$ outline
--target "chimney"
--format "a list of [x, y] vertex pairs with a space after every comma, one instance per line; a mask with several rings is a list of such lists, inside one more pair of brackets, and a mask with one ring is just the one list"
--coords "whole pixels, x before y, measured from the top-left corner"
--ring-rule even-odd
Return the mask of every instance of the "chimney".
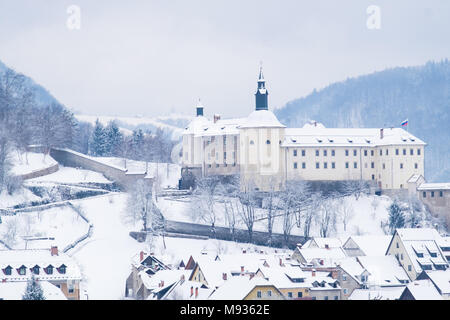
[[317, 127], [317, 121], [314, 121], [314, 127]]
[[51, 249], [51, 256], [56, 256], [54, 255], [58, 256], [58, 247], [56, 246], [52, 246]]
[[244, 271], [244, 266], [241, 266], [241, 273], [245, 272]]
[[8, 280], [4, 278], [5, 279], [2, 279], [3, 284], [4, 283]]
[[279, 258], [279, 265], [282, 266], [283, 266], [282, 259], [283, 258]]
[[320, 265], [324, 265], [324, 260], [322, 259], [319, 261]]
[[245, 254], [246, 254], [246, 250], [243, 250], [242, 253]]
[[216, 123], [219, 119], [220, 121], [221, 116], [217, 114], [215, 114], [214, 117], [214, 123]]
[[380, 139], [383, 139], [384, 137], [384, 130], [382, 127], [380, 130]]
[[225, 280], [226, 282], [227, 278], [227, 273], [223, 273], [223, 280]]
[[315, 277], [316, 275], [316, 270], [314, 269], [312, 269], [312, 277]]
[[180, 277], [180, 281], [183, 282], [185, 281], [185, 275], [183, 275]]
[[164, 287], [164, 282], [165, 281], [161, 280], [161, 287]]
[[328, 244], [325, 244], [325, 248], [327, 249], [331, 249], [330, 248]]
[[198, 287], [196, 287], [195, 290], [195, 298], [199, 297], [198, 296]]
[[190, 291], [190, 295], [192, 298], [193, 294], [193, 288], [191, 285]]
[[140, 262], [142, 262], [144, 258], [144, 252], [142, 251], [140, 251]]

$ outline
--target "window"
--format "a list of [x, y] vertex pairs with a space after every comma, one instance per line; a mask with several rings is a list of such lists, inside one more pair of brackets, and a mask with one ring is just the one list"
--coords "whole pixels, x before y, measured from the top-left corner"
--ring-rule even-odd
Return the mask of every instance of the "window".
[[302, 292], [298, 292], [297, 296], [299, 297], [297, 298], [302, 298], [303, 294], [302, 296]]
[[302, 164], [302, 169], [306, 169], [306, 164], [304, 161]]
[[40, 267], [36, 265], [36, 266], [33, 267], [32, 272], [37, 275], [39, 274], [39, 271]]
[[312, 300], [316, 300], [316, 297], [312, 297]]
[[349, 151], [347, 150], [345, 150], [345, 156], [348, 156], [349, 155]]
[[345, 281], [347, 280], [347, 277], [344, 273], [342, 276], [342, 280]]
[[344, 288], [343, 292], [344, 294], [348, 294], [348, 289]]
[[439, 191], [439, 196], [442, 197], [443, 197], [443, 191]]
[[297, 150], [293, 150], [293, 156], [296, 157], [297, 155]]
[[262, 297], [262, 295], [261, 291], [257, 291], [257, 297], [260, 298]]
[[318, 156], [319, 156], [319, 150], [316, 150], [315, 155]]
[[267, 294], [270, 298], [272, 295], [272, 291], [270, 290], [268, 290]]
[[254, 145], [254, 141], [252, 140], [250, 140], [250, 145]]
[[403, 254], [400, 255], [401, 260], [403, 260]]
[[306, 151], [304, 150], [302, 150], [302, 156], [304, 157], [306, 155]]
[[383, 162], [382, 168], [385, 169], [385, 164]]
[[345, 168], [347, 168], [348, 170], [349, 166], [349, 162], [346, 162], [345, 164]]
[[324, 300], [328, 300], [328, 296], [326, 296], [325, 295]]
[[419, 149], [421, 148], [417, 149], [417, 155], [421, 155], [421, 149]]
[[396, 244], [396, 248], [399, 248], [399, 243], [397, 242]]
[[332, 169], [335, 169], [335, 162], [332, 162], [331, 165], [332, 165]]
[[294, 162], [294, 169], [297, 169], [297, 162]]
[[357, 166], [357, 162], [354, 162], [354, 167], [356, 170]]
[[386, 149], [385, 154], [387, 157], [389, 155], [389, 151], [390, 150]]
[[21, 266], [18, 270], [19, 275], [25, 275], [26, 273], [26, 268], [25, 266]]
[[5, 275], [11, 275], [12, 273], [12, 268], [11, 266], [7, 266], [3, 271], [4, 271]]
[[374, 162], [371, 162], [371, 168], [374, 169]]
[[371, 156], [374, 156], [374, 150], [371, 150]]
[[335, 156], [335, 150], [331, 150], [331, 156]]
[[400, 163], [400, 169], [403, 169], [403, 163]]
[[417, 168], [418, 170], [418, 164], [416, 162], [414, 166], [416, 170]]
[[426, 192], [423, 192], [423, 198], [426, 198]]
[[367, 156], [368, 154], [367, 150], [364, 150], [364, 156]]
[[338, 296], [334, 296], [334, 300], [338, 300]]
[[382, 156], [382, 149], [380, 149], [380, 156]]
[[323, 150], [323, 156], [327, 156], [327, 150]]
[[288, 292], [288, 297], [290, 298], [294, 297], [293, 296], [292, 292]]
[[225, 151], [223, 154], [224, 161], [225, 161], [227, 157], [227, 153]]
[[410, 149], [410, 155], [414, 155], [414, 150], [412, 149]]
[[411, 265], [408, 265], [408, 271], [412, 271], [412, 269]]
[[46, 266], [48, 267], [43, 270], [48, 274], [53, 274], [53, 266], [49, 265], [50, 266]]
[[324, 162], [323, 166], [324, 164], [324, 169], [327, 169], [327, 162]]
[[353, 151], [353, 155], [356, 156], [357, 156], [357, 151], [355, 148]]
[[434, 191], [431, 191], [431, 197], [434, 197]]
[[316, 162], [316, 169], [319, 169], [320, 167], [320, 166], [319, 162]]
[[65, 265], [61, 265], [58, 270], [60, 272], [58, 273], [65, 274], [66, 272], [66, 266]]
[[403, 155], [406, 155], [406, 149], [403, 149]]
[[396, 149], [395, 154], [398, 155], [399, 155], [399, 149]]
[[272, 144], [271, 143], [270, 140], [267, 140], [266, 143], [268, 145]]

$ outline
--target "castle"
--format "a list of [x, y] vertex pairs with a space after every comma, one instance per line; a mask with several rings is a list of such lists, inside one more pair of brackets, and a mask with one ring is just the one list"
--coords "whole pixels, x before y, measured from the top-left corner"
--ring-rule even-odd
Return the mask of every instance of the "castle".
[[357, 180], [368, 181], [379, 190], [399, 190], [408, 188], [408, 180], [414, 175], [424, 175], [424, 153], [425, 143], [401, 128], [325, 128], [322, 124], [312, 121], [301, 128], [288, 128], [279, 122], [277, 118], [268, 108], [268, 92], [261, 67], [259, 75], [257, 90], [255, 94], [256, 108], [247, 118], [222, 119], [217, 115], [211, 120], [204, 117], [204, 106], [197, 105], [197, 116], [186, 128], [183, 133], [183, 144], [182, 167], [183, 172], [192, 172], [196, 177], [214, 175], [239, 175], [241, 180], [241, 189], [253, 188], [261, 191], [282, 190], [286, 182], [292, 180], [317, 181], [340, 181]]

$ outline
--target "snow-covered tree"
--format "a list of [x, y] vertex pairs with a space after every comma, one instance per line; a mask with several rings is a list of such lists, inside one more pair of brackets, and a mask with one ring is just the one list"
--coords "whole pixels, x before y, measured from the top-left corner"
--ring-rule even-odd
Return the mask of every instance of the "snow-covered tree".
[[393, 234], [397, 228], [403, 228], [405, 225], [405, 223], [404, 208], [401, 207], [397, 199], [395, 199], [391, 205], [390, 205], [388, 210], [389, 212], [389, 228], [391, 233]]
[[249, 242], [253, 242], [253, 232], [254, 224], [256, 220], [256, 210], [258, 202], [258, 195], [252, 182], [246, 184], [243, 192], [239, 193], [238, 197], [240, 204], [239, 208], [240, 208], [239, 212], [241, 219], [244, 223], [247, 228], [249, 238]]
[[320, 237], [329, 237], [332, 231], [336, 230], [337, 213], [336, 202], [332, 197], [323, 201], [320, 206], [317, 217], [317, 221], [319, 226], [320, 232]]
[[22, 300], [44, 300], [46, 299], [43, 292], [42, 288], [37, 280], [33, 274], [30, 280], [28, 280], [26, 290], [23, 296], [22, 295]]
[[339, 212], [340, 217], [343, 224], [344, 230], [346, 232], [347, 228], [349, 222], [352, 218], [354, 215], [354, 209], [351, 203], [344, 198], [337, 198], [337, 209]]
[[90, 145], [90, 153], [94, 156], [104, 156], [106, 152], [106, 136], [105, 131], [103, 126], [100, 122], [98, 118], [95, 123], [95, 124], [92, 135]]
[[161, 218], [157, 209], [153, 201], [152, 187], [150, 182], [140, 179], [131, 188], [128, 193], [125, 217], [127, 221], [136, 224], [138, 223], [142, 225], [142, 231], [148, 231], [153, 232], [157, 230], [161, 223]]
[[220, 182], [219, 178], [216, 176], [207, 176], [197, 180], [197, 187], [194, 193], [195, 197], [194, 204], [199, 219], [211, 225], [211, 230], [214, 237], [215, 233], [215, 226], [217, 218], [217, 214], [216, 205]]

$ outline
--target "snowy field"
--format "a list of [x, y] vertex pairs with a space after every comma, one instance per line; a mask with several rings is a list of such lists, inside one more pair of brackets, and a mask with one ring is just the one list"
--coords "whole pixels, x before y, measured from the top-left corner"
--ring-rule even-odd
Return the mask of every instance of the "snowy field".
[[44, 155], [43, 153], [33, 153], [31, 152], [25, 153], [11, 152], [9, 161], [14, 164], [11, 170], [13, 174], [17, 175], [21, 175], [33, 172], [39, 170], [47, 168], [57, 164], [57, 163], [53, 158], [48, 155]]
[[[384, 233], [380, 223], [388, 221], [388, 208], [392, 201], [389, 197], [369, 195], [371, 196], [363, 196], [356, 200], [354, 196], [345, 197], [345, 200], [352, 208], [349, 220], [345, 231], [343, 222], [341, 217], [337, 216], [336, 226], [335, 230], [331, 230], [329, 237], [338, 237], [346, 239], [351, 235], [383, 235]], [[166, 219], [175, 221], [197, 223], [209, 225], [208, 220], [198, 216], [199, 211], [194, 197], [188, 196], [183, 198], [175, 198], [169, 197], [159, 198], [157, 204]], [[218, 202], [215, 207], [217, 219], [215, 225], [220, 226], [227, 227], [225, 216], [223, 203]], [[279, 216], [275, 218], [273, 229], [275, 233], [283, 233], [283, 218]], [[255, 223], [254, 231], [267, 231], [267, 220], [263, 219]], [[319, 226], [317, 222], [313, 220], [310, 236], [320, 236]], [[300, 228], [294, 225], [291, 234], [296, 235], [303, 235], [303, 228], [302, 221], [300, 221]], [[245, 225], [239, 217], [237, 228], [246, 230]], [[256, 209], [257, 216], [264, 217], [264, 209]]]
[[109, 157], [94, 157], [95, 160], [106, 164], [122, 168], [127, 169], [129, 173], [138, 173], [147, 171], [150, 176], [156, 177], [160, 181], [157, 181], [162, 188], [178, 188], [178, 181], [181, 177], [181, 168], [178, 164], [160, 163], [148, 162], [148, 167], [145, 161], [124, 160], [123, 158]]
[[17, 191], [13, 194], [9, 195], [6, 190], [3, 190], [0, 194], [0, 208], [5, 208], [12, 207], [19, 204], [28, 202], [41, 200], [41, 198], [35, 195], [29, 190], [25, 188], [21, 188], [21, 189]]
[[[19, 213], [14, 216], [2, 216], [2, 222], [0, 225], [0, 238], [8, 244], [11, 248], [15, 249], [50, 248], [51, 245], [57, 245], [61, 250], [88, 232], [89, 226], [72, 208], [66, 206], [64, 207], [59, 207], [41, 211], [33, 212]], [[54, 238], [54, 240], [41, 240], [25, 241], [28, 237], [41, 238]], [[15, 230], [14, 240], [11, 240], [8, 234]]]
[[31, 179], [26, 182], [43, 182], [66, 183], [112, 183], [107, 179], [100, 173], [92, 171], [82, 169], [67, 167], [60, 165], [58, 171], [54, 173], [44, 176]]

